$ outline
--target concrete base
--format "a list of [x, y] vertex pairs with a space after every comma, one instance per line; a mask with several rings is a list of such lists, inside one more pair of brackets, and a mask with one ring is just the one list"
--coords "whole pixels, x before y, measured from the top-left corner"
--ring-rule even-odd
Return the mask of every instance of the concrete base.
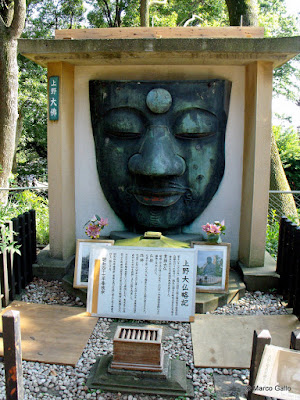
[[138, 374], [127, 373], [125, 370], [121, 370], [119, 374], [110, 374], [109, 369], [113, 355], [99, 357], [91, 370], [86, 386], [92, 389], [99, 389], [111, 392], [141, 393], [174, 396], [186, 396], [193, 397], [193, 387], [191, 381], [188, 381], [186, 377], [186, 365], [185, 361], [173, 360], [169, 360], [169, 368], [165, 379], [158, 378], [156, 373], [146, 372], [142, 375]]
[[217, 307], [223, 306], [229, 303], [238, 301], [242, 297], [245, 295], [246, 287], [238, 273], [235, 271], [231, 270], [229, 277], [229, 283], [228, 292], [224, 293], [196, 293], [196, 314], [204, 314], [208, 312], [214, 311]]
[[242, 275], [243, 281], [245, 282], [247, 290], [252, 291], [257, 291], [255, 290], [263, 291], [267, 291], [271, 289], [277, 288], [279, 284], [279, 280], [280, 276], [276, 272], [276, 262], [267, 251], [265, 254], [265, 261], [262, 267], [253, 268], [249, 268], [245, 266], [240, 262], [238, 262], [238, 266], [240, 271]]
[[62, 279], [71, 268], [74, 268], [75, 255], [70, 257], [66, 260], [55, 259], [51, 257], [49, 245], [42, 250], [41, 250], [37, 257], [37, 263], [33, 265], [33, 274], [34, 276], [48, 280], [55, 279], [59, 279], [58, 280]]

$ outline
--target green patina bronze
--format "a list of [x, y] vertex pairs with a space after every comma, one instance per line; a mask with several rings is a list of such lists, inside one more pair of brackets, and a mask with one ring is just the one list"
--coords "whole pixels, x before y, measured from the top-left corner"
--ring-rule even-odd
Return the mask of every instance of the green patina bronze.
[[144, 236], [139, 236], [134, 238], [128, 239], [118, 240], [115, 242], [115, 246], [124, 246], [147, 247], [158, 247], [179, 248], [190, 248], [190, 245], [187, 243], [179, 241], [163, 236], [162, 235], [159, 239], [151, 238], [144, 238]]
[[90, 81], [90, 98], [91, 114], [96, 153], [98, 173], [103, 191], [109, 203], [115, 212], [123, 221], [129, 230], [136, 232], [143, 232], [150, 229], [159, 230], [165, 233], [179, 232], [183, 226], [190, 224], [207, 206], [216, 192], [223, 177], [225, 165], [225, 135], [231, 84], [224, 80], [136, 82], [138, 81], [97, 81]]

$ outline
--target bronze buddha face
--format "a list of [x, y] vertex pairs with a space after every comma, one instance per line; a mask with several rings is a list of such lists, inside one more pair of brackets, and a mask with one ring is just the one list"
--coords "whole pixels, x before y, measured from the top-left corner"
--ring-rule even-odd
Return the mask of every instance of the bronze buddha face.
[[225, 164], [225, 135], [227, 119], [227, 109], [230, 93], [230, 82], [222, 80], [140, 82], [136, 81], [96, 81], [90, 81], [90, 105], [99, 179], [105, 195], [112, 208], [130, 230], [140, 232], [151, 229], [165, 232], [178, 231], [184, 226], [189, 224], [202, 213], [216, 192], [223, 177]]

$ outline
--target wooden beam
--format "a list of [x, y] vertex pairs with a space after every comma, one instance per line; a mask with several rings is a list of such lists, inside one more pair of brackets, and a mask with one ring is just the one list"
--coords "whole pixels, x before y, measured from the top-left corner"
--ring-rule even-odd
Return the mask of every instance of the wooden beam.
[[163, 38], [240, 38], [264, 38], [264, 27], [250, 27], [168, 27], [160, 27], [146, 28], [142, 27], [126, 28], [106, 28], [84, 29], [71, 29], [55, 30], [55, 39], [132, 39], [154, 38], [158, 39]]
[[3, 337], [4, 359], [5, 373], [6, 395], [6, 400], [23, 400], [24, 396], [23, 378], [22, 371], [22, 361], [21, 340], [20, 317], [20, 311], [9, 310], [2, 316], [3, 328]]
[[291, 335], [290, 348], [294, 350], [300, 351], [300, 330], [296, 330], [291, 333]]
[[265, 345], [271, 344], [271, 336], [269, 330], [262, 330], [260, 331], [254, 331], [253, 338], [252, 352], [250, 370], [250, 376], [249, 383], [250, 389], [248, 393], [247, 400], [259, 400], [263, 398], [258, 395], [252, 393], [259, 367], [262, 357]]

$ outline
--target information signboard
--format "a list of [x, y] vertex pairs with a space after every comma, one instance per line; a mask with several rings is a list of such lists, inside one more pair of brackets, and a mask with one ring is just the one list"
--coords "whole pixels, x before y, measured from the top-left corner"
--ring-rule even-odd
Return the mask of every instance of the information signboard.
[[49, 119], [53, 121], [59, 119], [59, 77], [57, 76], [53, 76], [49, 78], [49, 107]]
[[88, 285], [87, 306], [87, 311], [96, 316], [118, 318], [178, 321], [190, 321], [195, 313], [196, 269], [196, 249], [124, 247], [126, 246], [106, 247], [92, 249], [90, 256], [90, 272]]

